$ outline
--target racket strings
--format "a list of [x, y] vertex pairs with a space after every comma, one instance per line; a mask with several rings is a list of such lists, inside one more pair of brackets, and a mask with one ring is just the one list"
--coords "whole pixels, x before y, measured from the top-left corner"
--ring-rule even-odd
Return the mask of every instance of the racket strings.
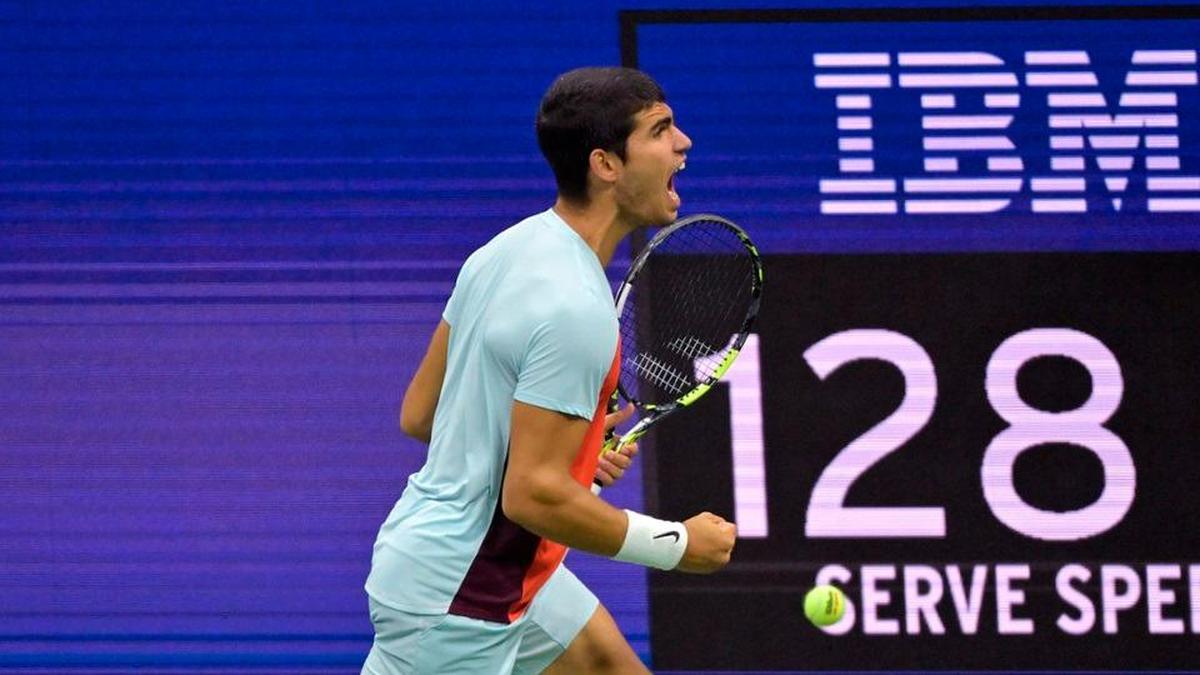
[[[653, 403], [676, 399], [712, 377], [725, 359], [734, 337], [741, 332], [753, 301], [757, 270], [754, 260], [741, 239], [724, 223], [700, 220], [678, 229], [656, 244], [644, 267], [635, 277], [622, 311], [621, 324], [623, 364], [621, 374], [622, 388], [641, 402]], [[650, 310], [651, 325], [647, 327], [639, 322], [638, 310]], [[652, 299], [653, 309], [638, 299], [648, 295]]]
[[[740, 331], [753, 294], [755, 267], [741, 239], [721, 223], [701, 222], [681, 230], [667, 242], [667, 252], [704, 252], [705, 262], [696, 267], [696, 278], [682, 278], [681, 286], [673, 289], [684, 305], [683, 315], [696, 317], [707, 330], [706, 341], [691, 335], [683, 336], [682, 341], [694, 343], [691, 358], [706, 357], [696, 361], [699, 380], [708, 379], [723, 360], [729, 346], [728, 342]], [[668, 348], [676, 348], [682, 340], [678, 338], [665, 342]]]

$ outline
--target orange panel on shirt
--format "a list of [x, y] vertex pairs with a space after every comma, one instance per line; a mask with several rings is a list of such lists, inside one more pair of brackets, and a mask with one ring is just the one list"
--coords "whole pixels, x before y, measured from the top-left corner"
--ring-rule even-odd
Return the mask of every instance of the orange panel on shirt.
[[[571, 474], [580, 485], [590, 489], [597, 467], [605, 433], [604, 426], [609, 401], [616, 389], [619, 376], [620, 348], [618, 344], [610, 370], [603, 383], [598, 403], [588, 431], [571, 467]], [[509, 609], [509, 620], [514, 621], [522, 615], [535, 595], [561, 563], [567, 551], [567, 547], [542, 537], [537, 548], [534, 558], [525, 574], [520, 600]]]

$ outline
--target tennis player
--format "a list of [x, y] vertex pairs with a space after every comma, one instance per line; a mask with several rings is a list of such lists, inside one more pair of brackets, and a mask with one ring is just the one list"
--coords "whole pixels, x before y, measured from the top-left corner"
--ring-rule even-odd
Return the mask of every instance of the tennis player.
[[376, 637], [362, 672], [377, 675], [397, 673], [648, 673], [597, 598], [561, 563], [569, 547], [659, 569], [709, 574], [727, 564], [735, 541], [735, 525], [709, 512], [680, 523], [612, 507], [589, 490], [593, 478], [610, 485], [629, 465], [633, 452], [598, 458], [604, 432], [633, 411], [605, 415], [618, 375], [618, 325], [604, 269], [619, 242], [639, 227], [665, 225], [675, 220], [680, 204], [673, 175], [682, 168], [691, 140], [677, 127], [660, 86], [640, 71], [621, 68], [584, 68], [561, 75], [543, 96], [536, 122], [538, 142], [555, 175], [558, 193], [554, 206], [507, 229], [467, 258], [426, 354], [404, 396], [400, 427], [409, 435], [430, 444], [426, 465], [413, 476], [379, 532], [366, 585]]

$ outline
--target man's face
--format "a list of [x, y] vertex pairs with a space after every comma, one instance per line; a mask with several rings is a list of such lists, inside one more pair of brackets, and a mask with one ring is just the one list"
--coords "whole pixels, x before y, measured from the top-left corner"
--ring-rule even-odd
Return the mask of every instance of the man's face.
[[639, 225], [660, 226], [668, 224], [676, 219], [681, 201], [675, 189], [674, 175], [683, 168], [687, 151], [692, 145], [691, 139], [675, 125], [671, 108], [659, 101], [635, 115], [635, 126], [626, 143], [626, 155], [621, 176], [617, 183], [617, 205], [628, 220]]

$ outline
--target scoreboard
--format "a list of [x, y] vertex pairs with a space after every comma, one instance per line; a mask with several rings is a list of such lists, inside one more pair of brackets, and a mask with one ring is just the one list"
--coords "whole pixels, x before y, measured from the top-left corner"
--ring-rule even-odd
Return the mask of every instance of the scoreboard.
[[[928, 12], [905, 10], [627, 13], [626, 57], [661, 79], [682, 127], [697, 141], [679, 185], [687, 208], [731, 215], [759, 239], [767, 255], [763, 308], [755, 334], [723, 383], [690, 412], [663, 422], [648, 445], [646, 499], [652, 511], [678, 519], [706, 509], [734, 518], [740, 529], [733, 564], [712, 578], [650, 573], [651, 633], [656, 668], [779, 669], [1120, 670], [1193, 668], [1200, 626], [1200, 507], [1192, 487], [1199, 476], [1200, 316], [1200, 166], [1196, 88], [1200, 23], [1191, 9], [1001, 9]], [[846, 617], [822, 630], [804, 620], [803, 594], [818, 583], [835, 583], [848, 593]], [[713, 45], [699, 62], [687, 63], [669, 48], [683, 42]], [[657, 299], [643, 321], [676, 322], [669, 298]]]

